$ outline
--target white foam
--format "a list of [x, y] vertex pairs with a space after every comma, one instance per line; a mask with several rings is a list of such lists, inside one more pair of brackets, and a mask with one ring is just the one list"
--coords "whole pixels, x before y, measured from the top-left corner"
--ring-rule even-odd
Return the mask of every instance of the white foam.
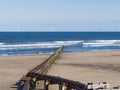
[[61, 46], [62, 45], [68, 46], [81, 43], [84, 41], [52, 41], [50, 42], [39, 42], [33, 43], [19, 44], [13, 44], [15, 45], [11, 44], [1, 44], [0, 46], [0, 50], [6, 50], [19, 49], [27, 49], [40, 48], [56, 48]]
[[2, 43], [1, 41], [0, 45], [4, 45], [6, 43]]
[[79, 41], [56, 41], [54, 42], [60, 45], [64, 45], [69, 46], [75, 44], [83, 43], [83, 40]]
[[0, 54], [0, 56], [8, 56], [8, 54]]
[[110, 46], [120, 46], [120, 40], [88, 40], [90, 41], [84, 40], [86, 41], [81, 40], [79, 41], [58, 41], [44, 42], [36, 42], [32, 43], [18, 44], [8, 44], [0, 43], [0, 50], [13, 50], [28, 49], [32, 49], [36, 48], [34, 49], [39, 48], [56, 48], [61, 46], [62, 45], [68, 46], [77, 45], [82, 45], [84, 47], [95, 47]]
[[84, 43], [83, 42], [83, 47], [94, 47], [107, 46], [120, 46], [120, 40], [92, 40], [92, 41]]

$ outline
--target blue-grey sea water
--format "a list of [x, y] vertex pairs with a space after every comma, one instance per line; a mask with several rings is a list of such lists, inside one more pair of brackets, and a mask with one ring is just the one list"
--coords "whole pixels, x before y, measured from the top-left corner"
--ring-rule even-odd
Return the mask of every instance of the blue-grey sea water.
[[44, 54], [53, 53], [56, 49], [62, 45], [65, 45], [64, 52], [76, 52], [93, 51], [110, 50], [120, 50], [120, 32], [0, 32], [0, 54], [1, 56], [12, 55], [27, 55], [40, 54]]

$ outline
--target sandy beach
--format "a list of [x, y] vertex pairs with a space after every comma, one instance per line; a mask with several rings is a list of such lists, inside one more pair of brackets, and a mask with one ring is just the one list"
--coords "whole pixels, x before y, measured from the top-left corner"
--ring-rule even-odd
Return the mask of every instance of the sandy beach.
[[34, 67], [38, 65], [48, 58], [50, 56], [48, 55], [36, 55], [32, 56], [14, 56], [0, 57], [0, 88], [3, 88], [1, 89], [0, 90], [16, 90], [16, 88], [12, 88], [15, 83], [20, 80], [20, 78], [24, 75], [30, 70]]
[[102, 82], [108, 82], [112, 87], [115, 86], [120, 85], [120, 51], [100, 51], [98, 52], [88, 52], [72, 53], [63, 53], [61, 56], [58, 60], [57, 59], [54, 65], [53, 65], [48, 73], [49, 75], [53, 75], [60, 76], [64, 78], [66, 78], [72, 80], [79, 81], [79, 82], [87, 84], [89, 82], [97, 83]]
[[[52, 66], [48, 73], [48, 75], [51, 75], [58, 76], [72, 80], [78, 81], [83, 83], [94, 82], [96, 83], [105, 81], [109, 83], [110, 83], [111, 86], [115, 86], [120, 85], [120, 51], [98, 51], [94, 52], [88, 52], [70, 53], [62, 53], [60, 56]], [[24, 75], [30, 70], [34, 67], [42, 62], [47, 59], [50, 55], [34, 55], [32, 56], [8, 56], [0, 57], [0, 86], [1, 90], [16, 90], [15, 88], [11, 88], [12, 86], [12, 84], [14, 84]]]

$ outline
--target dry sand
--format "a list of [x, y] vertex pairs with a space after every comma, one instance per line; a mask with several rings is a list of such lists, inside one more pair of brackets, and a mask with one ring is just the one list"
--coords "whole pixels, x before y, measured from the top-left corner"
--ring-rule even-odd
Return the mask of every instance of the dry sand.
[[[83, 83], [92, 82], [98, 82], [107, 81], [112, 86], [120, 85], [120, 51], [104, 51], [106, 52], [101, 51], [99, 52], [89, 52], [71, 53], [62, 53], [60, 56], [52, 66], [48, 73], [50, 75], [58, 76], [72, 80], [79, 81]], [[31, 69], [45, 60], [50, 56], [48, 55], [35, 55], [33, 56], [14, 56], [0, 57], [0, 90], [16, 90], [15, 88], [11, 88], [12, 86], [12, 84], [14, 84], [24, 75]]]
[[79, 81], [79, 82], [87, 84], [89, 82], [97, 83], [102, 82], [108, 82], [112, 87], [115, 86], [120, 85], [120, 51], [102, 51], [98, 52], [88, 52], [72, 53], [63, 53], [60, 57], [51, 68], [48, 73], [49, 75], [53, 75], [58, 76], [72, 80]]
[[30, 70], [34, 67], [38, 65], [49, 57], [49, 55], [36, 55], [34, 56], [14, 56], [0, 57], [0, 90], [18, 90], [15, 88], [11, 88], [14, 86], [11, 84], [15, 84], [18, 80], [19, 81], [22, 76], [24, 75]]

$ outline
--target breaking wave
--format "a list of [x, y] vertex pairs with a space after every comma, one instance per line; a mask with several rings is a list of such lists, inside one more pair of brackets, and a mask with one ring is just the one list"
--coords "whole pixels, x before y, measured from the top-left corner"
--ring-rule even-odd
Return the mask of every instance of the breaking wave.
[[50, 54], [54, 52], [54, 50], [62, 45], [66, 46], [65, 47], [64, 52], [73, 52], [88, 51], [94, 51], [107, 50], [116, 49], [120, 49], [120, 40], [78, 40], [76, 41], [57, 41], [41, 42], [30, 42], [15, 44], [11, 43], [13, 44], [3, 43], [5, 42], [0, 42], [0, 55], [4, 56], [11, 55], [25, 55], [40, 54]]
[[0, 50], [7, 50], [20, 49], [27, 49], [40, 48], [56, 48], [61, 46], [62, 45], [69, 46], [82, 43], [84, 41], [54, 41], [50, 42], [38, 42], [32, 43], [18, 44], [2, 44], [1, 42], [0, 46]]
[[86, 42], [83, 43], [83, 47], [98, 47], [111, 46], [120, 46], [120, 40], [94, 40]]
[[97, 47], [112, 46], [120, 46], [120, 40], [82, 40], [78, 41], [58, 41], [44, 42], [39, 42], [31, 43], [17, 44], [10, 44], [0, 43], [0, 50], [6, 50], [21, 49], [26, 49], [41, 48], [56, 48], [62, 46], [60, 45], [71, 46], [75, 45], [78, 46], [76, 45], [83, 47], [89, 47], [87, 48], [92, 47]]

